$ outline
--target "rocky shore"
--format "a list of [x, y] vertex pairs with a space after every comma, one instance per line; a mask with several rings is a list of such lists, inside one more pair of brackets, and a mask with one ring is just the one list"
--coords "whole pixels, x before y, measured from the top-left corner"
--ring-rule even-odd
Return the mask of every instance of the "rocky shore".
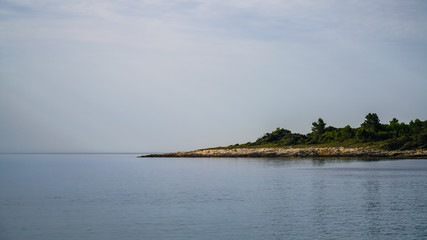
[[255, 158], [272, 157], [278, 157], [282, 158], [295, 157], [299, 158], [314, 157], [359, 157], [404, 158], [427, 158], [427, 150], [416, 150], [394, 151], [390, 151], [365, 148], [353, 148], [335, 147], [315, 148], [310, 147], [306, 148], [246, 148], [224, 149], [219, 148], [217, 149], [206, 149], [182, 152], [178, 152], [161, 154], [152, 154], [138, 157], [155, 158], [176, 157], [221, 158], [219, 157], [234, 158], [251, 157]]

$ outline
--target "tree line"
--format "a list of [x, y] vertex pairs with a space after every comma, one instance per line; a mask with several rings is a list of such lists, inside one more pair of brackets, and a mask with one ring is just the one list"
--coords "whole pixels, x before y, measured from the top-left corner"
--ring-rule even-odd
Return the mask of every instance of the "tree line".
[[394, 118], [387, 124], [380, 123], [380, 119], [376, 113], [367, 114], [363, 123], [357, 128], [353, 128], [348, 125], [341, 128], [337, 128], [326, 124], [322, 118], [312, 123], [312, 132], [307, 134], [293, 133], [290, 130], [279, 128], [270, 133], [265, 134], [254, 142], [250, 142], [241, 145], [237, 144], [232, 146], [237, 147], [278, 146], [308, 145], [321, 144], [340, 146], [362, 145], [372, 144], [377, 147], [388, 150], [427, 149], [427, 121], [422, 121], [418, 119], [411, 121], [407, 124]]

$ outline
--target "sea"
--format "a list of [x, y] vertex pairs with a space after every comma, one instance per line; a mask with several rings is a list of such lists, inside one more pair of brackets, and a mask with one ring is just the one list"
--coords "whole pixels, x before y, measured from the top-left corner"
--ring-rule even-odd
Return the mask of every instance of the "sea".
[[427, 239], [427, 159], [292, 159], [228, 158], [137, 158], [138, 154], [0, 154], [0, 240], [29, 240], [88, 239], [93, 240], [130, 239], [280, 239]]

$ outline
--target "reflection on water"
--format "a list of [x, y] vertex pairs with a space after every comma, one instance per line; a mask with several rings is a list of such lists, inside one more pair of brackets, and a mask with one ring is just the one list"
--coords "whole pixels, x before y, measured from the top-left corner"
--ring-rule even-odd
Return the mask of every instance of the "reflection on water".
[[132, 155], [0, 155], [0, 239], [212, 239], [421, 239], [427, 238], [427, 160], [385, 160], [367, 161], [340, 159], [138, 159]]
[[[266, 166], [279, 167], [296, 167], [300, 166], [305, 167], [323, 167], [332, 166], [337, 167], [336, 163], [337, 164], [346, 164], [354, 162], [362, 163], [363, 162], [376, 162], [381, 161], [381, 159], [373, 158], [369, 159], [339, 158], [334, 158], [330, 159], [326, 158], [316, 158], [312, 159], [308, 158], [299, 158], [295, 159], [283, 158], [263, 158], [253, 159], [239, 158], [237, 159], [227, 159], [233, 161], [233, 160], [242, 161], [249, 161], [262, 162], [262, 164]], [[393, 160], [398, 161], [400, 160]], [[388, 161], [394, 161], [390, 160]]]
[[366, 190], [365, 194], [363, 198], [366, 201], [361, 205], [364, 210], [364, 214], [366, 219], [367, 229], [368, 229], [367, 233], [369, 237], [373, 237], [379, 234], [382, 229], [375, 223], [380, 222], [380, 218], [383, 214], [382, 213], [383, 209], [381, 208], [381, 204], [380, 185], [378, 180], [368, 180], [364, 183], [361, 184]]

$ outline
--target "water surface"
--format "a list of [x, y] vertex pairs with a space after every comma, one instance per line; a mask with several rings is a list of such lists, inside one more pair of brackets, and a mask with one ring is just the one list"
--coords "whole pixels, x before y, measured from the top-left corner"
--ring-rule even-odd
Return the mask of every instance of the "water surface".
[[220, 239], [423, 239], [427, 239], [427, 160], [394, 160], [366, 161], [361, 160], [263, 159], [214, 159], [180, 158], [138, 159], [134, 154], [1, 154], [0, 159], [0, 239]]

